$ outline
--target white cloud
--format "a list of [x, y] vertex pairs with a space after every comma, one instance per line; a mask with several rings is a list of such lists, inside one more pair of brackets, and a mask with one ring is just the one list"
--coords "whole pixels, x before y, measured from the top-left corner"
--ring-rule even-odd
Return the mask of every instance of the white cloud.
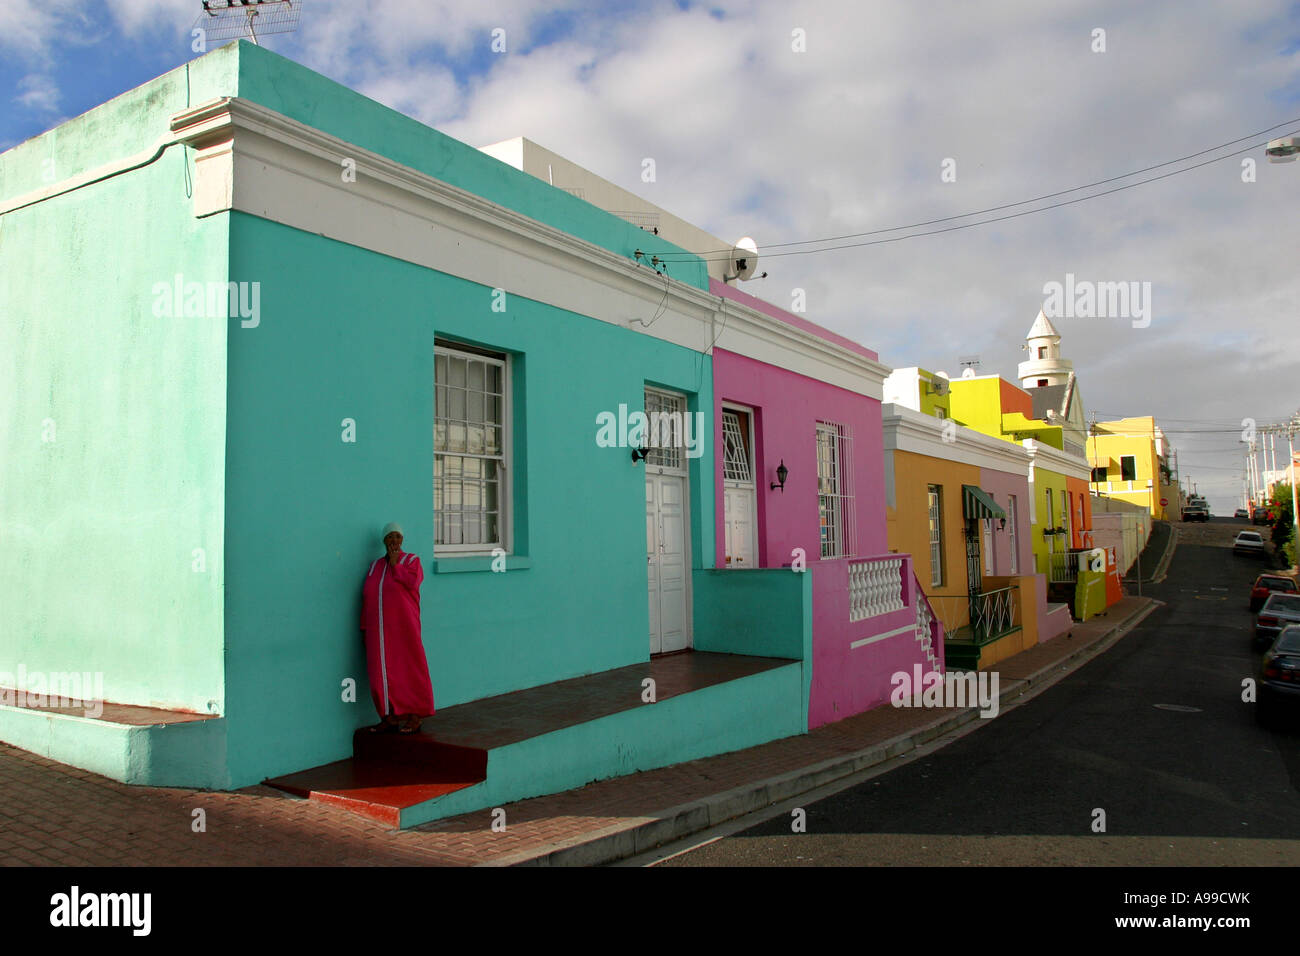
[[[1061, 328], [1089, 407], [1103, 412], [1264, 421], [1291, 411], [1300, 361], [1279, 343], [1279, 331], [1300, 325], [1300, 280], [1288, 236], [1300, 210], [1300, 164], [1272, 166], [1257, 152], [1257, 182], [1244, 184], [1236, 158], [1087, 203], [969, 230], [817, 255], [780, 257], [775, 244], [941, 218], [1065, 189], [1202, 149], [1300, 115], [1300, 53], [1286, 0], [1191, 1], [1175, 6], [1088, 0], [872, 4], [727, 0], [687, 11], [668, 1], [616, 5], [490, 0], [481, 3], [305, 0], [297, 33], [267, 38], [266, 45], [475, 146], [523, 134], [729, 241], [747, 233], [757, 239], [769, 277], [745, 289], [787, 307], [793, 287], [807, 289], [809, 318], [877, 349], [886, 363], [959, 370], [957, 356], [977, 352], [985, 368], [1014, 378], [1023, 337], [1043, 299], [1042, 284], [1065, 276], [1153, 283], [1152, 326], [1138, 330], [1121, 320], [1077, 320]], [[0, 1], [0, 46], [46, 50], [76, 14], [72, 0]], [[141, 38], [173, 21], [186, 29], [195, 16], [193, 0], [137, 0], [108, 7], [125, 35]], [[567, 14], [569, 34], [542, 47], [535, 41]], [[1229, 468], [1240, 456], [1205, 451], [1203, 466]], [[487, 55], [494, 27], [506, 29], [507, 54]], [[639, 180], [643, 157], [656, 159], [657, 183]], [[1094, 27], [1107, 29], [1107, 53], [1090, 51]], [[957, 182], [940, 181], [940, 162], [956, 159]], [[790, 49], [795, 28], [806, 31], [807, 53]], [[490, 68], [464, 84], [466, 63]], [[19, 94], [42, 102], [35, 82]]]
[[60, 92], [50, 75], [30, 74], [21, 79], [18, 84], [19, 93], [13, 99], [29, 110], [40, 113], [57, 113], [59, 109]]
[[0, 5], [0, 51], [23, 62], [49, 62], [51, 46], [70, 40], [79, 41], [78, 32], [84, 29], [87, 19], [77, 0], [4, 0]]

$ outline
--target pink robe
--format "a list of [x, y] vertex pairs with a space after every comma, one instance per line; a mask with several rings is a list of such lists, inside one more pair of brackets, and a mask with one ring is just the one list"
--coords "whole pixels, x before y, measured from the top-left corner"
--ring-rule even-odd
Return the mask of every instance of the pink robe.
[[364, 636], [372, 698], [379, 714], [430, 716], [434, 714], [434, 701], [428, 665], [422, 641], [419, 588], [423, 580], [423, 573], [418, 556], [402, 552], [395, 567], [390, 567], [386, 555], [373, 563], [364, 582], [361, 626]]

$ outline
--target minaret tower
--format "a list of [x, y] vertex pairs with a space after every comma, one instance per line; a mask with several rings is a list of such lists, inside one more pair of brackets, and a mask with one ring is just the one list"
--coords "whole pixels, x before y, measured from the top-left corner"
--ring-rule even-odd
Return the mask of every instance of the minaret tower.
[[1018, 373], [1022, 388], [1029, 389], [1043, 386], [1066, 385], [1073, 370], [1072, 361], [1061, 358], [1060, 347], [1060, 335], [1041, 310], [1027, 335], [1025, 348], [1030, 352], [1030, 359], [1019, 364]]

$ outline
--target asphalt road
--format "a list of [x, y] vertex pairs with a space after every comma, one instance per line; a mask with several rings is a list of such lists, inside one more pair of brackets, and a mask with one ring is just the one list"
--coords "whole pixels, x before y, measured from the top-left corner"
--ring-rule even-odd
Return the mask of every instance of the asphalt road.
[[662, 866], [983, 865], [1300, 865], [1300, 729], [1261, 729], [1242, 697], [1242, 681], [1255, 675], [1256, 659], [1250, 645], [1253, 617], [1247, 609], [1249, 585], [1266, 562], [1231, 553], [1232, 538], [1249, 524], [1232, 518], [1178, 525], [1179, 545], [1164, 582], [1143, 587], [1143, 593], [1166, 602], [1112, 648], [1046, 691], [924, 757], [902, 761], [896, 769], [804, 808], [807, 832], [794, 833], [789, 812], [657, 864]]

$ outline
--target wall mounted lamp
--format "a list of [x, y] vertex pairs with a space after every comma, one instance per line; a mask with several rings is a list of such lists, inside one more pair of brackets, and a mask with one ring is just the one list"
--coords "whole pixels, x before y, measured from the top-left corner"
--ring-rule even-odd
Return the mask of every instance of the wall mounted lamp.
[[775, 490], [779, 488], [783, 494], [784, 485], [788, 476], [788, 470], [784, 464], [782, 458], [780, 464], [777, 470], [777, 475], [778, 481], [770, 484], [770, 489]]
[[632, 449], [631, 458], [634, 465], [639, 461], [647, 459], [649, 449], [645, 447]]
[[999, 531], [1005, 531], [1007, 521], [1006, 517], [1002, 517], [1000, 520]]

